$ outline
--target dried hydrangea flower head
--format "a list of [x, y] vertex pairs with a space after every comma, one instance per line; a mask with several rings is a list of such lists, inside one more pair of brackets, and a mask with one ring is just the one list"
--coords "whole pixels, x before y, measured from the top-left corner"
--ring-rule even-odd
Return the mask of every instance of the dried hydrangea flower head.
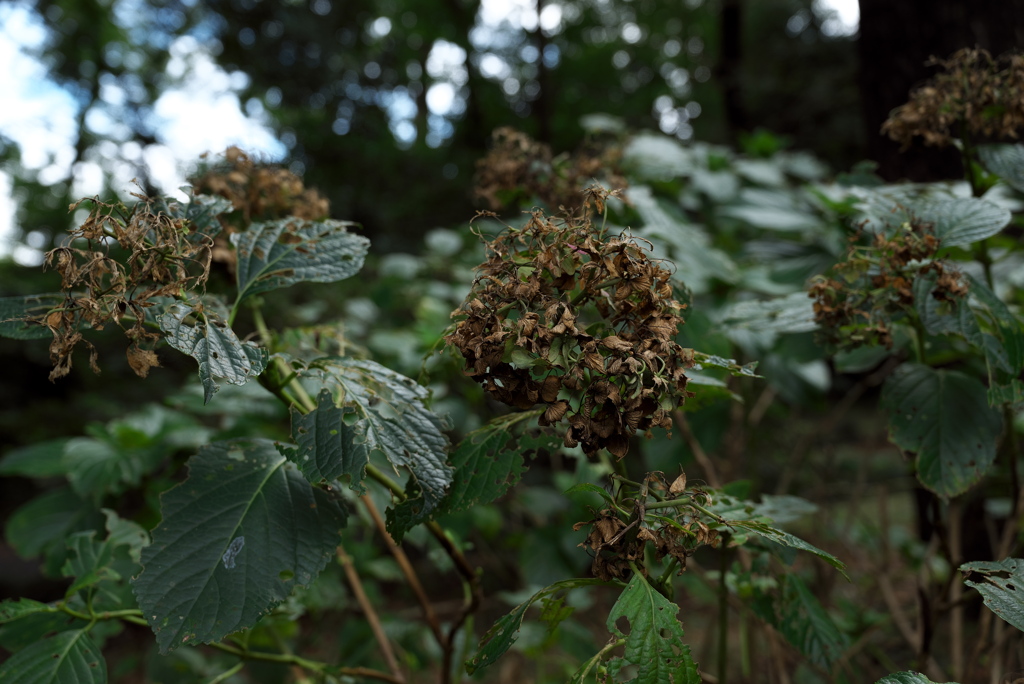
[[465, 372], [498, 401], [523, 410], [543, 405], [542, 425], [568, 421], [563, 443], [592, 455], [604, 447], [619, 459], [627, 453], [629, 437], [639, 431], [671, 427], [671, 414], [687, 397], [685, 370], [693, 365], [693, 350], [682, 348], [674, 339], [682, 322], [680, 305], [673, 297], [669, 271], [650, 257], [649, 245], [625, 234], [605, 236], [591, 223], [591, 207], [602, 209], [609, 193], [598, 187], [590, 190], [579, 214], [554, 218], [535, 210], [523, 228], [508, 228], [485, 241], [489, 256], [464, 303], [452, 314], [455, 322], [445, 341], [459, 350], [465, 361]]
[[882, 132], [907, 149], [915, 136], [921, 136], [926, 145], [942, 147], [950, 145], [954, 139], [969, 135], [974, 139], [1004, 140], [1017, 138], [1024, 125], [1024, 55], [1011, 53], [994, 58], [984, 49], [962, 49], [945, 60], [933, 58], [928, 64], [942, 67], [942, 71], [913, 91], [909, 101], [896, 109], [882, 127]]

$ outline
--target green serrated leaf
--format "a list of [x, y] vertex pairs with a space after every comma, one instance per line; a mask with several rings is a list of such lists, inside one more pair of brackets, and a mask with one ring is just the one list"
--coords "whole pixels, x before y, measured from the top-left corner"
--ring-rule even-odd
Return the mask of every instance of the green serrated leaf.
[[1000, 561], [983, 561], [967, 563], [960, 566], [966, 584], [978, 590], [982, 595], [985, 605], [1001, 618], [1018, 629], [1024, 631], [1024, 600], [1021, 596], [1024, 585], [1024, 559], [1008, 558]]
[[81, 499], [70, 489], [63, 487], [45, 493], [31, 500], [16, 510], [7, 520], [5, 527], [6, 542], [22, 557], [29, 558], [44, 555], [46, 562], [46, 573], [54, 575], [58, 573], [67, 555], [65, 540], [71, 533], [85, 529], [94, 529], [99, 522], [94, 507]]
[[927, 333], [934, 335], [958, 335], [976, 347], [982, 346], [982, 334], [972, 309], [963, 301], [946, 302], [935, 299], [931, 294], [937, 282], [938, 276], [932, 273], [915, 278], [913, 285], [914, 306]]
[[453, 479], [448, 493], [437, 507], [436, 516], [468, 509], [473, 506], [492, 502], [517, 483], [525, 470], [523, 452], [505, 447], [513, 437], [512, 428], [518, 423], [532, 416], [527, 412], [498, 419], [466, 436], [451, 455], [451, 463], [454, 469]]
[[987, 144], [978, 146], [978, 154], [981, 161], [988, 171], [997, 175], [1006, 183], [1020, 192], [1024, 192], [1024, 145], [1018, 144]]
[[144, 547], [149, 545], [150, 541], [149, 533], [140, 525], [134, 522], [120, 518], [113, 510], [104, 508], [100, 510], [106, 517], [106, 529], [108, 533], [108, 539], [113, 546], [125, 546], [131, 559], [137, 563], [141, 562], [141, 552]]
[[40, 316], [55, 308], [60, 307], [67, 298], [63, 293], [48, 293], [35, 295], [7, 297], [0, 297], [0, 337], [25, 340], [30, 339], [44, 339], [52, 337], [50, 329], [43, 325], [25, 322], [24, 318]]
[[752, 330], [758, 334], [773, 338], [779, 334], [807, 332], [816, 330], [818, 326], [815, 320], [812, 300], [803, 292], [795, 292], [788, 295], [760, 301], [741, 301], [726, 306], [719, 316], [718, 326], [727, 332], [734, 328]]
[[762, 522], [746, 520], [728, 520], [729, 525], [748, 531], [770, 541], [786, 547], [804, 551], [813, 554], [838, 570], [849, 579], [845, 572], [846, 565], [834, 556], [799, 538]]
[[563, 591], [581, 587], [607, 584], [595, 578], [576, 578], [557, 582], [537, 592], [495, 623], [482, 639], [475, 654], [465, 664], [467, 673], [472, 674], [476, 671], [492, 664], [506, 652], [516, 640], [527, 610], [537, 601]]
[[255, 294], [288, 286], [300, 282], [335, 282], [352, 276], [361, 269], [370, 243], [366, 238], [346, 231], [352, 222], [331, 220], [311, 221], [294, 218], [287, 218], [274, 221], [252, 224], [246, 231], [232, 235], [236, 247], [237, 263], [238, 302]]
[[1008, 403], [1014, 405], [1024, 403], [1024, 381], [1013, 379], [1009, 384], [1003, 385], [994, 385], [989, 388], [987, 394], [989, 405], [995, 407]]
[[108, 680], [105, 660], [86, 629], [60, 632], [33, 644], [17, 652], [0, 666], [0, 681], [9, 684], [103, 684]]
[[976, 198], [937, 198], [931, 197], [910, 202], [908, 209], [918, 221], [932, 224], [935, 236], [940, 239], [942, 247], [963, 246], [985, 239], [999, 233], [1010, 221], [1011, 215], [1008, 210], [985, 200]]
[[[250, 342], [242, 342], [220, 316], [209, 310], [200, 311], [179, 302], [171, 305], [158, 318], [159, 324], [170, 346], [196, 359], [199, 365], [199, 375], [204, 388], [204, 403], [208, 403], [219, 387], [213, 378], [221, 378], [231, 384], [242, 385], [265, 370], [268, 357], [267, 351]], [[185, 318], [195, 314], [195, 323], [191, 325], [185, 323]]]
[[[697, 666], [691, 657], [689, 647], [683, 643], [684, 633], [681, 625], [676, 617], [680, 607], [654, 590], [641, 574], [636, 573], [611, 610], [606, 625], [612, 635], [626, 639], [623, 656], [615, 659], [609, 665], [609, 669], [618, 670], [623, 664], [614, 661], [622, 660], [636, 667], [636, 677], [632, 680], [638, 684], [699, 684], [701, 680]], [[618, 622], [622, 617], [628, 621], [628, 635], [619, 629]]]
[[62, 461], [63, 450], [69, 440], [65, 438], [48, 440], [9, 451], [0, 460], [0, 475], [11, 476], [20, 476], [34, 478], [45, 478], [58, 476], [66, 474]]
[[1010, 369], [1024, 367], [1024, 327], [1018, 317], [1010, 310], [1008, 306], [993, 293], [983, 281], [968, 275], [970, 295], [976, 303], [976, 307], [988, 317], [994, 327], [998, 330]]
[[365, 444], [357, 441], [359, 436], [357, 428], [345, 422], [345, 415], [353, 411], [336, 405], [329, 390], [323, 388], [317, 398], [317, 408], [304, 416], [293, 409], [291, 436], [297, 445], [297, 449], [286, 449], [282, 452], [297, 465], [309, 482], [332, 481], [342, 477], [347, 478], [350, 488], [361, 493], [365, 491], [361, 484], [364, 477], [369, 455]]
[[191, 188], [186, 186], [180, 189], [190, 197], [187, 204], [171, 198], [160, 198], [155, 200], [153, 207], [154, 212], [160, 212], [177, 219], [184, 219], [188, 221], [190, 230], [186, 237], [191, 242], [197, 242], [202, 239], [214, 237], [223, 230], [218, 216], [233, 211], [232, 202], [226, 198], [214, 195], [194, 195]]
[[907, 363], [900, 366], [884, 383], [881, 398], [881, 405], [888, 413], [890, 438], [899, 448], [916, 454], [917, 474], [922, 484], [944, 499], [963, 493], [981, 479], [994, 461], [997, 443], [1002, 427], [1001, 415], [989, 407], [985, 388], [978, 380], [956, 371], [936, 370], [924, 365]]
[[82, 589], [93, 586], [104, 581], [117, 581], [122, 578], [112, 567], [114, 560], [114, 545], [108, 540], [96, 541], [96, 531], [86, 531], [73, 534], [66, 540], [70, 555], [62, 568], [62, 575], [75, 579], [66, 591], [65, 596], [70, 597]]
[[6, 599], [0, 602], [0, 624], [7, 623], [19, 619], [28, 615], [40, 613], [49, 613], [54, 610], [47, 604], [25, 598], [18, 599]]
[[571, 487], [564, 492], [565, 495], [570, 495], [579, 492], [589, 492], [598, 494], [606, 501], [610, 503], [614, 501], [614, 497], [602, 487], [592, 483], [584, 482], [583, 483], [579, 483]]
[[426, 407], [427, 391], [412, 380], [372, 361], [332, 357], [317, 360], [302, 376], [316, 380], [320, 387], [331, 391], [336, 403], [353, 407], [360, 419], [355, 425], [360, 436], [356, 441], [364, 444], [368, 449], [382, 453], [394, 467], [406, 467], [415, 479], [422, 501], [407, 501], [402, 504], [403, 515], [396, 516], [393, 508], [388, 511], [388, 530], [398, 542], [411, 527], [427, 519], [447, 493], [453, 479], [453, 469], [447, 462], [449, 442], [444, 433], [448, 426], [446, 421]]
[[189, 479], [161, 495], [162, 522], [153, 531], [153, 543], [142, 551], [143, 572], [134, 582], [134, 592], [145, 617], [153, 629], [162, 654], [183, 644], [208, 643], [255, 624], [262, 615], [287, 597], [296, 586], [306, 586], [314, 580], [333, 555], [346, 520], [346, 509], [322, 491], [311, 486], [293, 464], [279, 454], [269, 439], [211, 443], [189, 460]]
[[[886, 676], [876, 682], [876, 684], [937, 684], [924, 675], [920, 673], [912, 671], [903, 671], [905, 672], [894, 673]], [[947, 684], [956, 684], [951, 682]]]
[[813, 663], [828, 670], [842, 655], [849, 645], [849, 640], [838, 628], [823, 607], [800, 578], [793, 574], [787, 574], [783, 583], [781, 592], [774, 602], [773, 624], [787, 640]]

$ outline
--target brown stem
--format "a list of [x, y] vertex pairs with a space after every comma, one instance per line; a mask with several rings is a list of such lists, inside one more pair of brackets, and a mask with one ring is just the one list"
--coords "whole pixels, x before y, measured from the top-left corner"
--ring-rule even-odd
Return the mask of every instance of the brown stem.
[[721, 488], [721, 482], [716, 469], [713, 463], [696, 438], [691, 429], [684, 412], [680, 410], [674, 410], [672, 416], [680, 432], [683, 436], [694, 455], [695, 459], [704, 471], [705, 478], [712, 488], [717, 489]]
[[381, 649], [382, 654], [395, 681], [404, 683], [405, 679], [377, 614], [364, 591], [360, 580], [350, 556], [349, 557], [340, 544], [336, 551], [338, 559], [344, 570], [347, 579], [355, 597], [360, 605], [375, 637]]
[[442, 674], [442, 683], [450, 680], [454, 651], [451, 645], [455, 643], [455, 636], [468, 617], [478, 609], [482, 601], [483, 594], [478, 573], [469, 563], [461, 551], [457, 548], [438, 523], [432, 521], [426, 524], [428, 529], [438, 541], [455, 564], [468, 589], [468, 595], [458, 616], [454, 619], [449, 627], [446, 639], [449, 647], [444, 649], [443, 653]]
[[384, 521], [372, 500], [368, 495], [363, 495], [361, 499], [379, 533], [384, 540], [390, 552], [398, 564], [410, 587], [413, 591], [421, 607], [424, 618], [438, 643], [443, 649], [447, 648], [448, 644], [433, 606], [404, 550], [397, 544], [388, 532]]

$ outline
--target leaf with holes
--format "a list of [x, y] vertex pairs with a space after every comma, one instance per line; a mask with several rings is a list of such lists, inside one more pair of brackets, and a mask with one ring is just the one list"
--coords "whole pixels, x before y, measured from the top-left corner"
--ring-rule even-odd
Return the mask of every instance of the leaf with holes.
[[358, 428], [345, 422], [345, 415], [354, 411], [336, 406], [329, 390], [323, 389], [318, 396], [316, 409], [304, 415], [292, 409], [292, 438], [298, 447], [282, 449], [282, 453], [296, 464], [309, 482], [332, 481], [342, 477], [347, 477], [350, 487], [361, 494], [364, 490], [361, 484], [368, 461], [368, 452], [365, 444], [358, 442]]
[[[634, 681], [638, 684], [699, 684], [701, 680], [697, 667], [691, 656], [689, 647], [683, 643], [684, 634], [682, 626], [676, 617], [680, 608], [654, 589], [640, 574], [636, 573], [611, 610], [606, 625], [615, 637], [626, 639], [622, 657], [613, 657], [607, 665], [613, 680], [622, 667], [629, 665], [636, 667]], [[623, 618], [628, 621], [627, 634], [619, 628]]]
[[17, 652], [0, 666], [0, 680], [6, 684], [37, 684], [43, 682], [50, 684], [106, 684], [107, 672], [105, 660], [86, 629], [61, 632], [37, 642]]
[[[171, 305], [157, 319], [167, 342], [174, 348], [193, 357], [199, 363], [199, 375], [204, 388], [204, 403], [208, 403], [219, 387], [214, 378], [220, 378], [231, 384], [244, 385], [247, 381], [263, 372], [268, 361], [268, 352], [251, 342], [242, 342], [222, 318], [212, 310], [192, 307], [180, 302]], [[194, 315], [194, 322], [188, 325], [184, 319]]]
[[357, 223], [333, 220], [312, 221], [295, 218], [287, 218], [278, 220], [253, 224], [245, 231], [231, 236], [236, 247], [237, 265], [238, 302], [252, 295], [302, 282], [335, 282], [352, 276], [361, 269], [369, 244], [367, 238], [347, 232], [347, 228]]
[[218, 218], [222, 214], [233, 211], [232, 202], [226, 198], [214, 195], [194, 195], [190, 187], [186, 186], [179, 189], [190, 198], [187, 203], [169, 198], [160, 198], [155, 200], [153, 207], [154, 212], [160, 212], [177, 219], [183, 219], [188, 221], [189, 232], [186, 236], [190, 242], [197, 242], [201, 240], [214, 237], [222, 231], [222, 226]]
[[372, 361], [335, 357], [316, 360], [302, 373], [304, 377], [315, 380], [321, 389], [330, 389], [336, 404], [353, 407], [360, 420], [356, 423], [360, 436], [356, 441], [363, 443], [368, 449], [382, 453], [395, 468], [402, 467], [409, 470], [420, 495], [399, 504], [401, 516], [397, 507], [388, 509], [388, 529], [398, 542], [412, 526], [428, 519], [446, 494], [452, 482], [453, 470], [447, 462], [449, 443], [444, 433], [448, 426], [446, 421], [426, 407], [427, 391], [412, 380]]
[[28, 323], [25, 318], [42, 316], [53, 309], [61, 306], [66, 301], [66, 296], [61, 293], [6, 297], [0, 297], [0, 337], [26, 340], [31, 339], [44, 339], [52, 337], [50, 329], [44, 325], [37, 323]]
[[333, 556], [346, 520], [346, 510], [324, 492], [312, 487], [292, 463], [279, 454], [271, 440], [216, 442], [205, 447], [189, 460], [188, 480], [161, 495], [162, 520], [153, 531], [152, 544], [141, 551], [143, 571], [134, 582], [134, 591], [142, 612], [155, 633], [161, 654], [184, 644], [207, 643], [253, 625], [297, 587], [309, 585]]
[[924, 365], [907, 363], [902, 365], [884, 382], [880, 404], [888, 413], [890, 439], [902, 450], [916, 454], [917, 476], [922, 484], [943, 498], [953, 497], [966, 491], [985, 475], [995, 458], [997, 442], [1002, 428], [1002, 419], [998, 412], [989, 407], [985, 388], [978, 380], [957, 371], [936, 370]]
[[978, 590], [982, 595], [985, 605], [1001, 618], [1018, 629], [1024, 631], [1024, 559], [1008, 558], [1001, 561], [984, 561], [967, 563], [960, 566], [966, 584]]

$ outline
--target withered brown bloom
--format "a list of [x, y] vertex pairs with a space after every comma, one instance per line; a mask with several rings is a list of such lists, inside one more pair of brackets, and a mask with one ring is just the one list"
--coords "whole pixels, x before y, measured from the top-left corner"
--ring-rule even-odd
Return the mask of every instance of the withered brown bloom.
[[669, 270], [650, 258], [648, 245], [625, 234], [605, 236], [591, 223], [590, 212], [596, 196], [604, 203], [608, 193], [597, 190], [578, 215], [553, 218], [534, 210], [524, 228], [507, 228], [495, 237], [484, 238], [489, 255], [464, 303], [452, 314], [456, 322], [444, 340], [462, 352], [466, 371], [496, 400], [522, 410], [543, 405], [542, 425], [568, 421], [563, 443], [571, 448], [579, 444], [588, 455], [605, 448], [619, 459], [627, 453], [629, 437], [639, 431], [671, 427], [670, 413], [687, 397], [685, 370], [693, 365], [693, 350], [683, 348], [673, 340], [682, 321], [680, 304], [674, 299]]
[[994, 58], [987, 51], [979, 49], [962, 49], [945, 60], [934, 58], [928, 64], [940, 66], [942, 71], [913, 91], [908, 102], [894, 110], [881, 131], [906, 149], [916, 135], [922, 137], [926, 145], [942, 147], [950, 145], [954, 138], [963, 138], [965, 134], [974, 139], [1001, 140], [1017, 138], [1024, 125], [1024, 54], [1010, 53]]

